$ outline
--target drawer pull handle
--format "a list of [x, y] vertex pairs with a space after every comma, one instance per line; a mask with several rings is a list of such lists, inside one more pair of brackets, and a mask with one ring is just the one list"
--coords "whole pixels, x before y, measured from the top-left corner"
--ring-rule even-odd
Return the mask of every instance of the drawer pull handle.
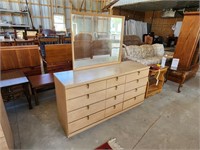
[[88, 104], [87, 109], [89, 110], [90, 109]]
[[87, 116], [87, 120], [89, 120], [89, 116]]
[[115, 96], [114, 99], [115, 101], [117, 98], [117, 96]]
[[137, 83], [139, 83], [139, 79], [137, 79]]
[[136, 92], [139, 90], [136, 88], [135, 91]]
[[115, 86], [115, 90], [117, 90], [117, 88], [119, 87]]
[[89, 89], [89, 84], [87, 84], [87, 89]]
[[87, 98], [88, 100], [90, 96], [88, 95], [90, 94], [87, 94]]
[[116, 77], [116, 81], [118, 81], [118, 79], [120, 78]]
[[140, 73], [140, 71], [138, 71], [138, 76]]
[[134, 100], [136, 100], [136, 97], [134, 97]]
[[113, 108], [116, 109], [116, 105], [114, 105]]

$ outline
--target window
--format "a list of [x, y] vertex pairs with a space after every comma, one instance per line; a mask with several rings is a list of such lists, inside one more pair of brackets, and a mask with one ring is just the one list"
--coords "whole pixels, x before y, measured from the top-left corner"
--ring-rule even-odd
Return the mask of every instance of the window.
[[64, 19], [64, 15], [60, 15], [56, 14], [55, 16], [54, 14], [54, 22], [55, 30], [58, 31], [66, 31], [65, 23]]

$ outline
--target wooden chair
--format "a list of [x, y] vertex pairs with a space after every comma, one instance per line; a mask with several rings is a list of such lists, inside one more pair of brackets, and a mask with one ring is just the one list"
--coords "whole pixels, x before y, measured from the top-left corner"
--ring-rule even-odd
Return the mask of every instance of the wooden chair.
[[61, 38], [61, 43], [64, 44], [71, 43], [71, 37], [65, 37], [65, 36]]
[[46, 56], [45, 60], [47, 65], [46, 66], [46, 72], [55, 72], [68, 70], [72, 70], [72, 48], [71, 44], [56, 44], [52, 45], [46, 45], [45, 48], [46, 52]]
[[14, 40], [15, 44], [13, 45], [17, 46], [28, 45], [36, 45], [36, 41], [34, 39], [24, 40], [15, 40], [17, 39]]
[[110, 55], [111, 57], [112, 47], [112, 41], [110, 40], [93, 40], [92, 43], [92, 57], [95, 55]]
[[74, 46], [74, 55], [75, 59], [89, 58], [92, 58], [92, 52], [91, 48], [92, 40], [92, 35], [87, 33], [79, 33], [81, 34], [77, 34], [75, 37]]
[[41, 56], [44, 58], [46, 57], [45, 49], [45, 45], [50, 44], [59, 44], [59, 37], [55, 36], [50, 36], [52, 37], [39, 37], [38, 39], [40, 47]]

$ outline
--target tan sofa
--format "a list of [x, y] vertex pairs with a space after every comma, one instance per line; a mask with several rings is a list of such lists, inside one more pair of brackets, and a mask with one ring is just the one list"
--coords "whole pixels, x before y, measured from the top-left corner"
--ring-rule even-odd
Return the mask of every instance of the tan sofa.
[[132, 60], [146, 65], [155, 64], [161, 63], [162, 58], [164, 55], [164, 48], [163, 44], [154, 44], [152, 45], [139, 45], [141, 46], [133, 45], [128, 45], [130, 46], [122, 45], [124, 46], [123, 50], [124, 54], [124, 60], [129, 59], [127, 60]]

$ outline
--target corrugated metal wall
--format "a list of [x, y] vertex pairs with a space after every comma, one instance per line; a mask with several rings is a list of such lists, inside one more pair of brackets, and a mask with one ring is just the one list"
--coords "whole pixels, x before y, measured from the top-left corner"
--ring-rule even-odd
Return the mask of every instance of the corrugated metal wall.
[[[65, 16], [66, 29], [70, 29], [71, 25], [70, 19], [71, 11], [80, 11], [96, 13], [100, 13], [102, 8], [112, 0], [28, 0], [28, 3], [30, 11], [32, 16], [34, 27], [38, 29], [39, 25], [41, 25], [46, 29], [52, 29], [53, 27], [53, 14], [60, 14]], [[16, 11], [25, 10], [26, 8], [26, 4], [25, 0], [1, 0], [0, 4], [0, 8], [11, 10], [18, 10]], [[27, 15], [14, 14], [16, 15], [5, 14], [1, 14], [0, 17], [1, 20], [11, 22], [17, 24], [26, 24], [29, 22], [30, 25], [30, 22], [26, 16]]]

